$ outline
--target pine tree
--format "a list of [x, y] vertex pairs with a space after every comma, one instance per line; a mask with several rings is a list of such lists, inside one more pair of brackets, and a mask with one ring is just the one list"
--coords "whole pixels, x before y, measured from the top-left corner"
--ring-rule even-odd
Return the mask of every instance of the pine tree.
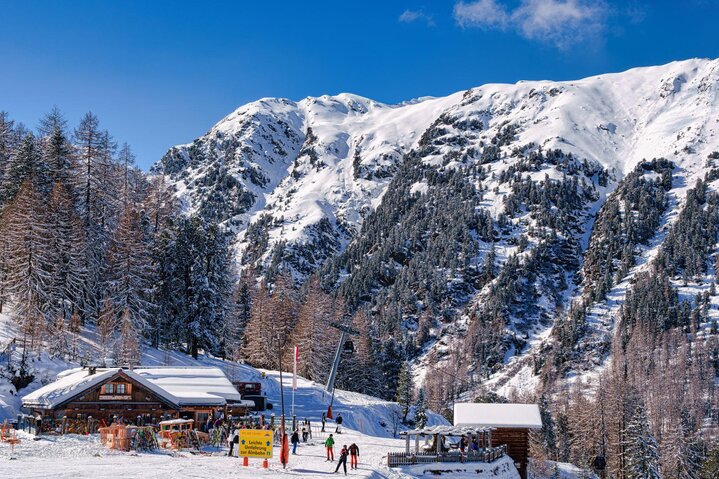
[[199, 250], [201, 254], [197, 257], [191, 272], [194, 304], [187, 324], [188, 340], [192, 357], [197, 358], [199, 348], [207, 352], [215, 354], [220, 353], [220, 343], [219, 338], [230, 311], [232, 272], [230, 266], [229, 241], [227, 235], [216, 225], [202, 226], [198, 230]]
[[409, 362], [405, 361], [400, 369], [398, 379], [396, 397], [396, 401], [400, 404], [402, 415], [402, 422], [406, 424], [407, 418], [413, 398], [413, 393], [414, 389]]
[[557, 460], [557, 441], [555, 429], [555, 423], [549, 407], [549, 402], [545, 396], [541, 396], [539, 402], [539, 407], [542, 420], [542, 446], [547, 457], [553, 460]]
[[719, 475], [719, 446], [715, 446], [708, 454], [707, 457], [702, 466], [701, 473], [701, 479], [716, 479]]
[[230, 359], [237, 361], [241, 359], [242, 355], [241, 352], [246, 343], [245, 335], [247, 326], [251, 318], [252, 302], [252, 298], [251, 287], [248, 279], [244, 278], [234, 286], [232, 297], [232, 309], [229, 314], [223, 334], [224, 344], [222, 349]]
[[624, 443], [625, 447], [624, 452], [625, 472], [629, 479], [660, 479], [661, 477], [659, 466], [659, 450], [655, 439], [650, 430], [646, 410], [641, 405], [636, 408], [632, 419], [628, 422], [624, 433], [625, 441]]
[[5, 170], [2, 183], [0, 186], [0, 203], [6, 203], [12, 200], [19, 190], [24, 181], [28, 180], [31, 181], [36, 192], [43, 198], [48, 194], [51, 184], [48, 169], [40, 154], [36, 138], [32, 133], [28, 133], [21, 141], [19, 145], [12, 152], [5, 166]]
[[72, 180], [72, 146], [67, 135], [67, 122], [57, 107], [54, 107], [41, 121], [38, 129], [41, 136], [41, 153], [44, 160], [48, 167], [50, 177], [53, 184], [59, 182], [69, 191], [73, 189]]
[[428, 419], [427, 415], [426, 400], [424, 388], [420, 388], [418, 393], [418, 397], [416, 405], [415, 422], [416, 427], [420, 429], [426, 427]]
[[8, 186], [5, 181], [6, 171], [12, 154], [16, 146], [17, 135], [16, 135], [14, 123], [5, 111], [0, 111], [0, 206], [1, 208], [5, 200], [5, 191]]

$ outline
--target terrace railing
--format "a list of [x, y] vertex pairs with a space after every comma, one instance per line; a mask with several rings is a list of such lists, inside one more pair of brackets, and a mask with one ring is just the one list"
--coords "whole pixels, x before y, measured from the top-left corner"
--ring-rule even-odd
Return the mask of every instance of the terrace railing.
[[389, 452], [387, 458], [389, 467], [396, 467], [404, 465], [424, 464], [433, 463], [441, 463], [492, 462], [506, 455], [507, 445], [499, 445], [501, 446], [490, 448], [484, 448], [477, 451], [468, 451], [462, 455], [459, 451], [446, 452], [437, 454], [436, 452], [424, 451], [417, 453], [412, 452], [408, 454], [405, 452]]

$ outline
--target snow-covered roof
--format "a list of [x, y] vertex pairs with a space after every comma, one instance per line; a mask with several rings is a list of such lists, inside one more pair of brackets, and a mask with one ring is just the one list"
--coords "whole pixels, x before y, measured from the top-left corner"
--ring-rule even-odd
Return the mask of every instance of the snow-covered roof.
[[455, 426], [472, 426], [502, 428], [518, 428], [541, 429], [542, 423], [539, 408], [536, 404], [524, 404], [476, 403], [456, 403], [454, 407], [454, 422]]
[[240, 394], [226, 376], [223, 371], [215, 367], [153, 367], [151, 368], [136, 368], [132, 372], [172, 395], [176, 400], [177, 405], [223, 405], [229, 402], [241, 402]]
[[30, 407], [54, 408], [92, 388], [105, 383], [121, 372], [153, 392], [169, 403], [176, 406], [202, 405], [221, 406], [229, 402], [243, 404], [239, 393], [221, 369], [213, 367], [152, 367], [150, 368], [136, 368], [132, 370], [120, 368], [98, 368], [94, 374], [90, 374], [89, 370], [84, 368], [75, 368], [59, 374], [57, 380], [23, 397], [23, 406]]

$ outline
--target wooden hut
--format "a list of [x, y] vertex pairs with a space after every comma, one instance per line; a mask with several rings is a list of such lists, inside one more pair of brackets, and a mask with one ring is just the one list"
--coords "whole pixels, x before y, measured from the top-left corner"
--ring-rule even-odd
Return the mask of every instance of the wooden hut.
[[212, 367], [150, 367], [130, 369], [120, 368], [90, 368], [72, 369], [59, 374], [57, 380], [23, 397], [23, 407], [30, 410], [33, 415], [51, 421], [63, 418], [92, 417], [103, 425], [110, 425], [115, 418], [121, 418], [128, 423], [143, 422], [145, 418], [158, 421], [165, 417], [193, 419], [198, 425], [207, 423], [212, 416], [231, 407], [236, 411], [246, 411], [254, 405], [249, 401], [244, 401], [221, 369]]
[[454, 407], [454, 426], [491, 428], [492, 440], [493, 445], [506, 445], [506, 452], [513, 460], [522, 478], [526, 479], [529, 453], [529, 431], [533, 429], [542, 429], [542, 423], [539, 408], [536, 404], [506, 404], [484, 403], [456, 403]]

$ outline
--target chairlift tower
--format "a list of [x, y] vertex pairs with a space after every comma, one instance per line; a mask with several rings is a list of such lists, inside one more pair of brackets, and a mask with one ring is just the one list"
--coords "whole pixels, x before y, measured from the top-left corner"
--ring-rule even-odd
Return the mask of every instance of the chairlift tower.
[[334, 396], [334, 385], [338, 369], [342, 351], [343, 348], [348, 335], [353, 335], [355, 336], [360, 334], [360, 332], [352, 328], [348, 325], [341, 324], [336, 322], [331, 322], [330, 326], [339, 330], [340, 334], [339, 342], [334, 359], [332, 367], [325, 390]]

